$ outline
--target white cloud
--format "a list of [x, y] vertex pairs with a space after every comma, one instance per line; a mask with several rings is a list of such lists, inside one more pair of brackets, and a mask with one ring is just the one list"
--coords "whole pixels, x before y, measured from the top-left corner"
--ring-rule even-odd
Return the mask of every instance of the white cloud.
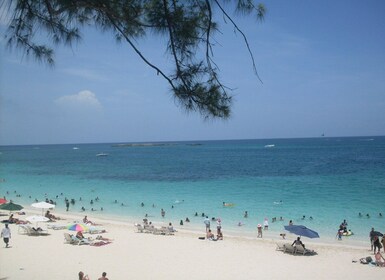
[[98, 74], [93, 71], [87, 69], [83, 69], [65, 68], [67, 69], [63, 69], [62, 71], [67, 74], [78, 77], [83, 78], [94, 81], [105, 81], [106, 79], [106, 78]]
[[59, 98], [55, 100], [55, 103], [64, 107], [83, 108], [97, 109], [101, 109], [102, 107], [101, 103], [99, 101], [94, 93], [88, 90], [84, 90], [72, 95], [67, 95], [60, 97]]

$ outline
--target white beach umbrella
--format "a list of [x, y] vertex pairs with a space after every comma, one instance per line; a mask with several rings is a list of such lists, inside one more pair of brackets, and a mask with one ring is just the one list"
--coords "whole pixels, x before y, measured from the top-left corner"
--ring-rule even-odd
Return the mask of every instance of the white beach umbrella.
[[53, 204], [48, 203], [44, 201], [40, 202], [39, 202], [31, 204], [31, 206], [35, 208], [39, 208], [42, 209], [42, 214], [44, 211], [44, 209], [50, 209], [55, 208], [55, 205]]
[[38, 223], [39, 222], [45, 222], [49, 221], [49, 219], [43, 216], [35, 215], [33, 216], [26, 217], [26, 220], [32, 223], [34, 222]]

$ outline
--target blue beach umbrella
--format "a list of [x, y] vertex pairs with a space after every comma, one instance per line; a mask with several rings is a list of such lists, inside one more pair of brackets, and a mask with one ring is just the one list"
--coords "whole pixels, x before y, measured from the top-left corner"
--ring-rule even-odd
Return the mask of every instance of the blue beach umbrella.
[[297, 235], [306, 237], [311, 238], [319, 238], [319, 234], [317, 232], [310, 229], [305, 226], [301, 225], [287, 225], [289, 226], [284, 226], [285, 230], [289, 231], [289, 232]]

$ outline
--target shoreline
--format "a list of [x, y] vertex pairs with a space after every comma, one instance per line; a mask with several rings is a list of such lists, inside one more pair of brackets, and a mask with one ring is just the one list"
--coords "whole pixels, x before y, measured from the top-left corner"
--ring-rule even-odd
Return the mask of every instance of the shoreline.
[[[105, 270], [109, 279], [168, 279], [172, 278], [191, 279], [292, 279], [298, 276], [299, 269], [303, 279], [335, 279], [343, 277], [353, 279], [383, 279], [383, 268], [357, 263], [360, 258], [374, 255], [365, 247], [337, 244], [324, 244], [303, 239], [308, 248], [316, 251], [317, 255], [309, 256], [293, 255], [276, 250], [277, 244], [292, 243], [293, 239], [250, 238], [225, 234], [223, 241], [214, 242], [206, 240], [199, 240], [198, 237], [204, 235], [204, 231], [190, 231], [176, 226], [177, 232], [170, 236], [137, 233], [132, 222], [86, 215], [108, 232], [102, 234], [102, 236], [113, 240], [111, 244], [99, 247], [84, 245], [78, 246], [63, 243], [63, 233], [74, 233], [67, 230], [49, 230], [47, 236], [31, 236], [18, 234], [18, 226], [14, 224], [10, 225], [13, 234], [10, 242], [11, 248], [5, 249], [3, 242], [0, 247], [0, 278], [15, 279], [76, 279], [77, 272], [84, 271], [93, 280], [98, 279]], [[81, 220], [85, 216], [54, 211], [53, 214], [64, 219], [51, 224], [68, 224], [76, 220]], [[41, 210], [25, 208], [26, 216], [33, 214], [41, 214]], [[46, 227], [48, 223], [39, 223], [39, 226]], [[95, 239], [96, 235], [84, 234]], [[159, 226], [163, 223], [155, 222], [155, 226]], [[18, 218], [25, 216], [14, 215]]]
[[[136, 217], [126, 217], [104, 214], [91, 215], [95, 213], [92, 212], [79, 212], [77, 213], [58, 210], [55, 208], [51, 212], [56, 216], [65, 217], [65, 220], [82, 221], [85, 215], [91, 220], [103, 224], [114, 224], [122, 226], [126, 226], [130, 228], [135, 229], [134, 225], [137, 223], [139, 224], [143, 222], [144, 217], [140, 218]], [[284, 230], [280, 231], [272, 230], [270, 229], [263, 232], [263, 238], [257, 238], [257, 230], [240, 232], [241, 231], [228, 230], [222, 225], [222, 230], [225, 238], [230, 238], [238, 240], [257, 241], [261, 242], [266, 241], [278, 243], [281, 242], [293, 242], [298, 236]], [[344, 237], [342, 241], [336, 241], [336, 238], [326, 238], [324, 237], [311, 239], [304, 237], [302, 241], [314, 245], [327, 247], [340, 248], [353, 248], [360, 249], [369, 248], [370, 244], [369, 240], [353, 240], [348, 237]], [[191, 224], [185, 223], [183, 227], [178, 224], [173, 224], [174, 228], [179, 232], [191, 236], [205, 236], [205, 228], [202, 217], [202, 225]], [[165, 218], [163, 220], [147, 218], [157, 227], [167, 226], [170, 221]], [[31, 207], [25, 207], [22, 211], [33, 214], [40, 215], [41, 211]], [[215, 221], [211, 223], [211, 228], [215, 233], [216, 229], [216, 223]], [[285, 233], [286, 235], [285, 240], [280, 237], [279, 233]], [[60, 224], [60, 219], [56, 222], [49, 222], [53, 224], [55, 223]], [[18, 218], [23, 219], [24, 215], [22, 215]]]

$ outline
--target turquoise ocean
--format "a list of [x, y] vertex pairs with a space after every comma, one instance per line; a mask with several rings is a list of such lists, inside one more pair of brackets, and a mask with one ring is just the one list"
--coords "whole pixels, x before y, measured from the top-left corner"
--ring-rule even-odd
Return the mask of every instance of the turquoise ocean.
[[[64, 198], [75, 199], [75, 204], [70, 206], [69, 212], [80, 214], [82, 206], [86, 208], [85, 212], [90, 218], [101, 215], [139, 223], [147, 214], [153, 222], [171, 222], [179, 227], [179, 221], [188, 217], [191, 222], [185, 227], [203, 230], [202, 213], [210, 217], [221, 218], [224, 232], [237, 235], [255, 236], [257, 223], [263, 224], [264, 219], [269, 218], [269, 234], [283, 232], [290, 219], [296, 224], [303, 224], [319, 233], [323, 241], [335, 242], [335, 236], [339, 225], [345, 218], [354, 235], [348, 238], [352, 241], [362, 242], [368, 240], [368, 234], [372, 226], [379, 231], [385, 232], [385, 219], [379, 215], [385, 213], [385, 137], [351, 137], [335, 138], [322, 137], [318, 138], [175, 142], [125, 144], [105, 143], [101, 144], [42, 145], [26, 146], [0, 146], [0, 196], [28, 206], [36, 200], [53, 199], [57, 204], [57, 209], [65, 211]], [[166, 217], [162, 219], [160, 212], [161, 207], [166, 211]], [[223, 202], [232, 203], [233, 207], [223, 207]], [[109, 154], [106, 156], [95, 156], [100, 153]], [[248, 211], [248, 217], [244, 218], [244, 211]], [[271, 222], [275, 216], [277, 221]]]

